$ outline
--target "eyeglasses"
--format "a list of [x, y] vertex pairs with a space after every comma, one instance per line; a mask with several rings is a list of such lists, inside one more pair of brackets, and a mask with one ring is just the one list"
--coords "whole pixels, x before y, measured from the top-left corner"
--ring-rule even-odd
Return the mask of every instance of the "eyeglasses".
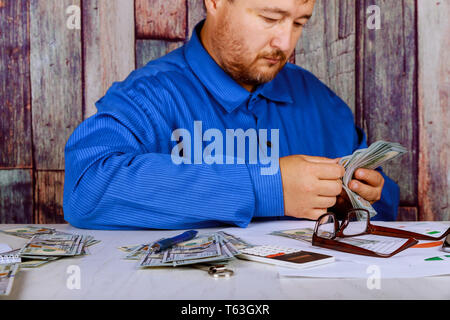
[[[364, 209], [351, 209], [345, 215], [343, 220], [339, 222], [334, 213], [327, 213], [318, 218], [314, 231], [312, 239], [312, 245], [354, 254], [386, 258], [390, 257], [418, 243], [418, 240], [440, 240], [450, 234], [450, 228], [439, 237], [434, 237], [404, 230], [374, 225], [370, 224], [370, 215], [368, 210]], [[383, 236], [408, 239], [405, 243], [391, 253], [381, 253], [370, 250], [354, 245], [335, 240], [337, 238], [345, 238], [366, 235], [366, 234], [379, 235]]]

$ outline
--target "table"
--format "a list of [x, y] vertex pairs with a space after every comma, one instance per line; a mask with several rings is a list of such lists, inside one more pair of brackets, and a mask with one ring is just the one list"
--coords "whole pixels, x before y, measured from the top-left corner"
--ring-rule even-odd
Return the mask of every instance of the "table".
[[[228, 264], [236, 271], [234, 276], [228, 279], [214, 279], [204, 271], [189, 267], [165, 268], [138, 270], [136, 261], [124, 260], [125, 253], [117, 249], [118, 246], [144, 243], [180, 233], [180, 231], [107, 231], [78, 229], [66, 224], [61, 225], [39, 225], [57, 229], [61, 231], [92, 235], [101, 242], [90, 247], [91, 255], [60, 259], [34, 269], [22, 269], [18, 274], [10, 295], [1, 299], [125, 299], [208, 300], [212, 299], [225, 300], [246, 300], [344, 299], [450, 299], [450, 276], [439, 276], [414, 279], [388, 279], [382, 280], [380, 289], [369, 289], [365, 279], [323, 279], [301, 278], [280, 278], [275, 266], [235, 259]], [[0, 233], [0, 243], [6, 243], [14, 249], [23, 246], [28, 240]], [[72, 288], [68, 283], [75, 269], [79, 271], [80, 279], [80, 289]], [[21, 225], [0, 225], [0, 229], [14, 228]], [[222, 230], [225, 228], [201, 229], [202, 232]]]

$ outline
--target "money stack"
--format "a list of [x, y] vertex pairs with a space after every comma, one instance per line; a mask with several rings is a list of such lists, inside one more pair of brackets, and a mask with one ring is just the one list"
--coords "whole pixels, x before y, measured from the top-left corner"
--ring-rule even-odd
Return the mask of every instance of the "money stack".
[[20, 258], [16, 255], [10, 254], [10, 252], [0, 254], [0, 295], [9, 295], [12, 288], [15, 277], [20, 268]]
[[18, 236], [29, 240], [27, 244], [22, 248], [7, 253], [10, 255], [18, 255], [21, 259], [20, 268], [34, 268], [63, 257], [71, 257], [81, 255], [89, 254], [88, 247], [100, 241], [95, 239], [91, 236], [87, 236], [62, 232], [51, 228], [44, 228], [33, 226], [27, 226], [6, 230], [2, 230], [2, 232], [9, 235]]
[[344, 166], [345, 170], [346, 170], [343, 179], [343, 188], [347, 193], [353, 207], [354, 208], [358, 208], [367, 209], [372, 217], [377, 214], [377, 213], [369, 202], [348, 188], [348, 185], [352, 179], [354, 173], [358, 168], [375, 169], [379, 167], [388, 161], [398, 157], [407, 152], [407, 151], [404, 147], [397, 143], [388, 142], [380, 140], [372, 144], [368, 148], [356, 150], [352, 155], [342, 157], [339, 163]]
[[232, 259], [235, 255], [239, 254], [241, 249], [252, 246], [241, 239], [221, 231], [216, 233], [206, 234], [201, 234], [191, 240], [179, 243], [166, 250], [154, 253], [150, 250], [152, 243], [139, 245], [123, 246], [118, 249], [127, 252], [125, 259], [132, 260], [140, 260], [139, 265], [140, 268], [156, 267], [172, 267], [197, 264], [209, 262], [213, 262], [226, 261]]

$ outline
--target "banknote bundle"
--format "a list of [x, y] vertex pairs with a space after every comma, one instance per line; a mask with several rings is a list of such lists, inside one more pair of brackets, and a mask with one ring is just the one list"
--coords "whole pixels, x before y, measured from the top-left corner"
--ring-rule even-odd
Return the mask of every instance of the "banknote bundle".
[[6, 234], [21, 237], [29, 240], [24, 247], [8, 252], [9, 255], [17, 255], [21, 257], [20, 268], [32, 268], [40, 266], [63, 257], [70, 257], [89, 254], [88, 247], [99, 242], [89, 235], [88, 236], [68, 233], [55, 230], [51, 228], [45, 228], [33, 226], [28, 226], [24, 227], [16, 228], [0, 231]]
[[127, 252], [125, 259], [134, 260], [139, 260], [139, 268], [156, 267], [172, 267], [210, 262], [215, 262], [224, 261], [232, 259], [235, 255], [239, 254], [241, 249], [252, 246], [241, 239], [221, 231], [213, 233], [203, 234], [198, 235], [194, 239], [179, 243], [166, 250], [155, 253], [149, 249], [153, 243], [129, 246], [123, 246], [118, 249]]
[[367, 209], [369, 212], [371, 217], [378, 214], [369, 202], [351, 190], [348, 186], [353, 177], [354, 172], [359, 168], [372, 169], [376, 169], [388, 161], [398, 157], [407, 152], [407, 151], [404, 147], [397, 143], [388, 142], [380, 140], [371, 144], [368, 148], [356, 150], [353, 154], [341, 158], [339, 163], [345, 167], [345, 173], [343, 179], [343, 188], [346, 192], [352, 204], [353, 208], [358, 208]]
[[300, 229], [279, 230], [268, 233], [271, 235], [275, 235], [303, 241], [310, 243], [312, 242], [312, 237], [314, 232], [313, 228], [298, 228]]
[[20, 269], [20, 257], [17, 255], [9, 253], [11, 252], [8, 252], [0, 254], [0, 295], [9, 295], [12, 288], [15, 277], [17, 273]]

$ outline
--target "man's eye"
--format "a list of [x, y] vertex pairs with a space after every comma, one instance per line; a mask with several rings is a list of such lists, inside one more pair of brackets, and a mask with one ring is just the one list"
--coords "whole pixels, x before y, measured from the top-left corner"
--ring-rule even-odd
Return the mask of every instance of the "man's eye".
[[304, 23], [294, 22], [294, 26], [298, 28], [304, 27], [305, 24]]
[[276, 19], [263, 16], [261, 16], [266, 22], [271, 23], [275, 23], [279, 20]]

